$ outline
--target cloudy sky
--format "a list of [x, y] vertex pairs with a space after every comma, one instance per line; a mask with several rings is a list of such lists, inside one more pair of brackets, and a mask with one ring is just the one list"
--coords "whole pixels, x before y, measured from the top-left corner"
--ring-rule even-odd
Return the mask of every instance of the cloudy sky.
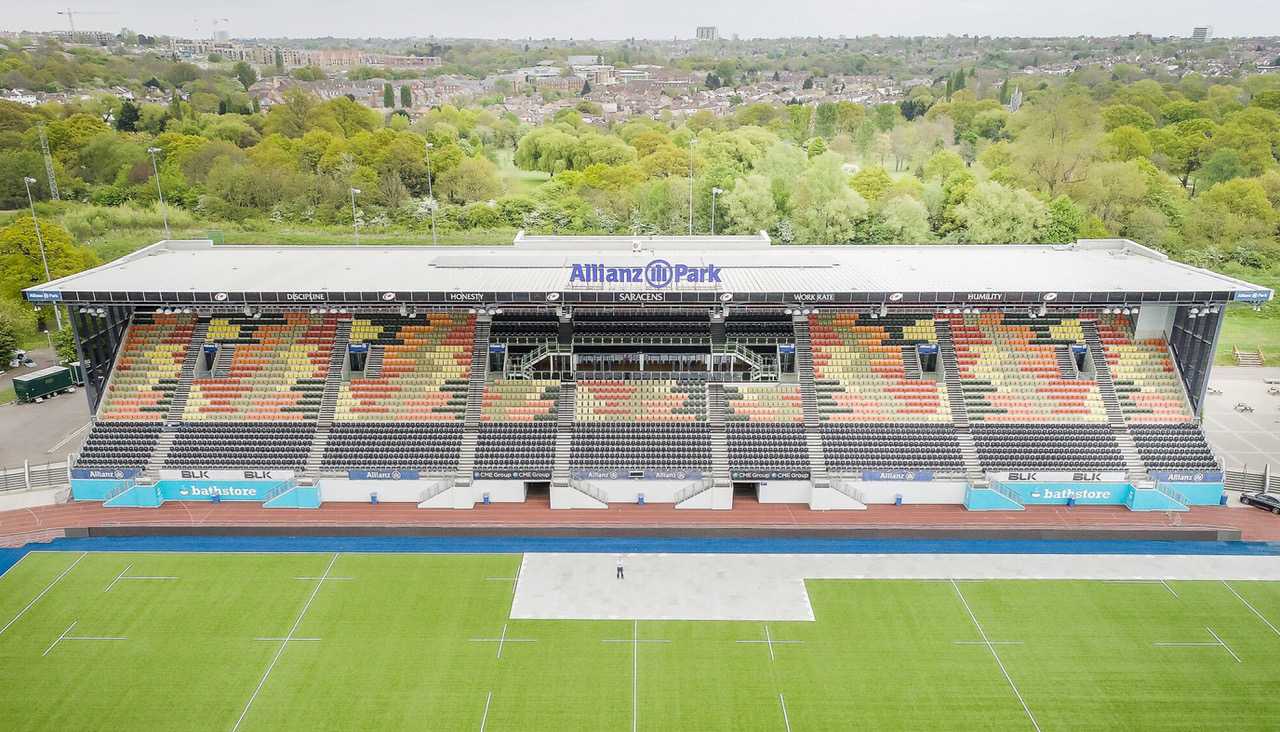
[[[717, 25], [725, 37], [737, 33], [740, 37], [976, 34], [1032, 36], [1111, 35], [1145, 32], [1160, 35], [1188, 35], [1194, 25], [1211, 25], [1218, 36], [1280, 35], [1280, 1], [1274, 0], [995, 0], [851, 0], [601, 0], [370, 0], [362, 3], [349, 0], [135, 0], [125, 3], [96, 0], [73, 0], [70, 7], [85, 13], [77, 18], [76, 28], [114, 31], [126, 26], [140, 32], [207, 37], [216, 18], [237, 37], [381, 36], [386, 37], [425, 36], [503, 38], [688, 38], [698, 25]], [[66, 19], [56, 14], [69, 0], [3, 0], [0, 30], [66, 28]]]

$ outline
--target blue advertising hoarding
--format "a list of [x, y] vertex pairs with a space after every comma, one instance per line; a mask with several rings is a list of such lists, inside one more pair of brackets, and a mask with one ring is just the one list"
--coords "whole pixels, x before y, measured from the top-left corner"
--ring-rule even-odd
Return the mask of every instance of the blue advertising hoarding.
[[420, 477], [420, 472], [416, 470], [388, 469], [368, 469], [366, 470], [348, 470], [348, 479], [355, 480], [418, 480]]

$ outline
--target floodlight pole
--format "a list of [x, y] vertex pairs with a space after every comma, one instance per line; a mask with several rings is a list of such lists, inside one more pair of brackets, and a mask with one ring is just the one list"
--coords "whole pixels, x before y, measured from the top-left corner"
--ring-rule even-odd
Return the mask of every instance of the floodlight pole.
[[147, 149], [153, 163], [153, 171], [155, 176], [159, 198], [162, 208], [162, 217], [163, 217], [166, 239], [171, 238], [171, 231], [167, 216], [167, 204], [164, 197], [160, 179], [156, 157], [157, 153], [161, 152], [161, 149], [157, 147], [150, 147]]
[[724, 192], [720, 187], [713, 187], [711, 191], [711, 214], [710, 235], [715, 236], [716, 214], [716, 200], [718, 195]]
[[[31, 184], [36, 183], [36, 179], [25, 175], [23, 179], [28, 197], [35, 231], [37, 238], [41, 256], [43, 267], [47, 282], [52, 280], [49, 267], [43, 238], [34, 206], [34, 201], [31, 189]], [[59, 310], [56, 303], [53, 306], [58, 331], [62, 330], [62, 323]]]
[[693, 236], [694, 216], [694, 158], [693, 154], [694, 146], [697, 142], [697, 138], [690, 138], [689, 147], [689, 211], [688, 232], [689, 236]]
[[430, 151], [433, 147], [433, 143], [429, 141], [425, 143], [426, 157], [426, 162], [428, 170], [428, 194], [431, 213], [432, 235], [433, 246], [437, 244], [436, 215], [437, 202], [434, 198], [432, 187], [432, 169], [430, 155]]
[[353, 229], [357, 246], [360, 240], [357, 216], [356, 203], [356, 196], [361, 193], [360, 189], [352, 187], [350, 191], [351, 207], [353, 219]]

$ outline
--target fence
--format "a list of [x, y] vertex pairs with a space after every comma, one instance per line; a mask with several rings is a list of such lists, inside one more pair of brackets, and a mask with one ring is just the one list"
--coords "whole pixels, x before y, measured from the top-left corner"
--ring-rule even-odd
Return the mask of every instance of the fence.
[[69, 465], [71, 461], [69, 457], [66, 461], [35, 465], [25, 462], [22, 466], [8, 467], [0, 467], [0, 492], [8, 491], [63, 487], [69, 487], [70, 483]]

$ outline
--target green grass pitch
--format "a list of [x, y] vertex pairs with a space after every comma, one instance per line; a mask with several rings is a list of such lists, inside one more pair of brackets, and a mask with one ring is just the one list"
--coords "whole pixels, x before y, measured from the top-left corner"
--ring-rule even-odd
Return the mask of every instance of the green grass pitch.
[[905, 730], [1276, 729], [1280, 722], [1273, 683], [1280, 661], [1280, 583], [1232, 582], [1121, 583], [1040, 581], [951, 582], [822, 580], [807, 583], [817, 622], [736, 622], [508, 620], [519, 556], [343, 554], [169, 554], [35, 552], [0, 578], [0, 730], [795, 730], [901, 729]]

